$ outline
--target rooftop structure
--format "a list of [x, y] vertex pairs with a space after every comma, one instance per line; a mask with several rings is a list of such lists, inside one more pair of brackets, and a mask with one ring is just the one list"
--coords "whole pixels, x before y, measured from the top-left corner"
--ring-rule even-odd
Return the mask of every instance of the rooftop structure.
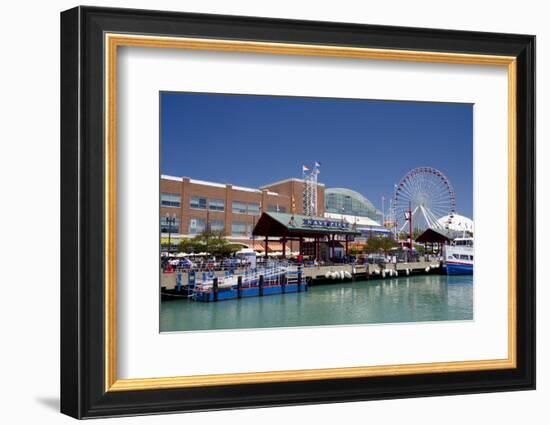
[[353, 241], [355, 237], [360, 235], [354, 224], [341, 220], [336, 220], [319, 217], [293, 214], [268, 212], [262, 214], [253, 230], [253, 234], [264, 238], [266, 257], [269, 250], [270, 239], [279, 238], [282, 249], [282, 257], [286, 256], [286, 242], [298, 242], [298, 253], [305, 254], [306, 238], [311, 249], [306, 253], [320, 260], [324, 257], [331, 259], [335, 257], [335, 248], [341, 242], [345, 244], [345, 255], [348, 254], [349, 243]]
[[473, 234], [474, 230], [474, 222], [470, 218], [454, 213], [456, 214], [447, 215], [438, 219], [438, 223], [445, 227], [446, 229], [457, 232], [467, 232]]
[[344, 188], [327, 188], [325, 191], [325, 211], [328, 213], [349, 215], [350, 216], [367, 217], [378, 223], [382, 223], [382, 213], [373, 205], [371, 201], [361, 194], [352, 190]]

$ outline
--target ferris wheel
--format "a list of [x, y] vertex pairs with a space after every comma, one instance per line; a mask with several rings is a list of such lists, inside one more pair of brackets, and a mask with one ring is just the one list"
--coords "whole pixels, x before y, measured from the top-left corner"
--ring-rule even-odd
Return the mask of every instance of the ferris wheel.
[[448, 224], [440, 221], [441, 217], [448, 216], [450, 222], [455, 212], [455, 194], [449, 179], [440, 171], [431, 167], [418, 167], [408, 172], [395, 187], [395, 191], [392, 201], [392, 220], [396, 234], [404, 230], [408, 231], [409, 226], [413, 228], [423, 230], [430, 228], [441, 230], [448, 228]]

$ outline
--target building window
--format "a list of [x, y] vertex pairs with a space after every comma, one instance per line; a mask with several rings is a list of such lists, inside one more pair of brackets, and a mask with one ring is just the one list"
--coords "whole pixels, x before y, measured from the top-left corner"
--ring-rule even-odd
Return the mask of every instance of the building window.
[[259, 203], [249, 203], [248, 206], [247, 213], [250, 215], [260, 215], [261, 213], [261, 207]]
[[206, 227], [206, 222], [204, 219], [196, 218], [190, 218], [189, 223], [189, 234], [199, 234], [205, 231]]
[[223, 232], [224, 230], [224, 221], [222, 220], [210, 220], [209, 225], [211, 231], [219, 232]]
[[239, 201], [233, 201], [232, 206], [232, 212], [238, 214], [257, 215], [261, 215], [261, 203], [247, 203]]
[[177, 194], [169, 193], [161, 193], [160, 202], [161, 200], [161, 206], [166, 207], [174, 207], [178, 208], [181, 207], [181, 196]]
[[250, 236], [252, 231], [252, 227], [250, 223], [236, 221], [232, 221], [232, 236]]
[[286, 207], [284, 206], [269, 204], [268, 207], [268, 212], [277, 212], [286, 213]]
[[207, 199], [206, 197], [202, 197], [192, 196], [190, 202], [190, 208], [197, 209], [206, 209], [207, 207]]
[[210, 210], [217, 211], [224, 211], [225, 207], [225, 203], [223, 199], [209, 199], [208, 202], [208, 207]]
[[160, 225], [161, 233], [179, 233], [180, 222], [179, 218], [175, 217], [171, 217], [161, 216], [160, 219]]
[[232, 204], [232, 212], [238, 214], [246, 214], [247, 212], [247, 205], [246, 203], [237, 201], [233, 201]]

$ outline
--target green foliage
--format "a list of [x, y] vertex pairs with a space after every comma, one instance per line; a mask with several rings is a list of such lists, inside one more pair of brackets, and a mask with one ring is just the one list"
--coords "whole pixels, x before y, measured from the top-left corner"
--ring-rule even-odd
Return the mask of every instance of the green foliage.
[[[423, 230], [417, 227], [413, 229], [413, 242], [419, 236], [423, 233]], [[407, 231], [403, 231], [398, 234], [398, 238], [401, 240], [408, 240], [409, 238], [409, 232]], [[408, 231], [408, 226], [407, 229]]]
[[363, 252], [368, 254], [375, 253], [380, 251], [381, 244], [380, 243], [380, 237], [370, 237], [367, 241], [363, 249]]
[[217, 231], [207, 230], [191, 239], [185, 239], [181, 241], [178, 248], [179, 252], [195, 253], [202, 252], [207, 252], [215, 256], [229, 256], [240, 249], [240, 245], [230, 243], [225, 237], [223, 231]]
[[180, 243], [178, 247], [178, 251], [180, 252], [189, 253], [197, 253], [203, 251], [202, 246], [197, 246], [199, 245], [195, 243], [194, 239], [183, 239]]
[[398, 245], [394, 238], [390, 235], [391, 236], [382, 236], [372, 237], [368, 239], [366, 244], [364, 248], [364, 253], [371, 253], [384, 252], [385, 255], [387, 255], [387, 252]]
[[380, 243], [380, 247], [384, 252], [385, 255], [387, 255], [387, 252], [393, 248], [397, 247], [398, 245], [394, 238], [391, 236], [388, 236], [384, 237], [380, 237], [381, 242]]
[[351, 246], [353, 247], [350, 247], [349, 252], [350, 255], [356, 255], [361, 253], [361, 250], [355, 246]]

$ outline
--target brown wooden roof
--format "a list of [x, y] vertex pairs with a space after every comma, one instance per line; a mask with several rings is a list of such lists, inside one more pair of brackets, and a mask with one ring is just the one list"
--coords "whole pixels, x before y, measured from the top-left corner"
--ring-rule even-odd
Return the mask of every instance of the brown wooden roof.
[[417, 242], [422, 243], [444, 243], [450, 241], [450, 238], [444, 234], [431, 228], [428, 228], [414, 240]]
[[347, 227], [332, 227], [322, 224], [335, 224], [340, 226], [340, 223], [333, 219], [328, 219], [319, 217], [313, 219], [316, 224], [312, 225], [307, 224], [312, 218], [295, 214], [264, 212], [261, 216], [253, 230], [254, 236], [271, 236], [280, 237], [284, 236], [291, 237], [316, 237], [333, 234], [338, 235], [351, 235], [355, 236], [360, 234], [351, 224]]

